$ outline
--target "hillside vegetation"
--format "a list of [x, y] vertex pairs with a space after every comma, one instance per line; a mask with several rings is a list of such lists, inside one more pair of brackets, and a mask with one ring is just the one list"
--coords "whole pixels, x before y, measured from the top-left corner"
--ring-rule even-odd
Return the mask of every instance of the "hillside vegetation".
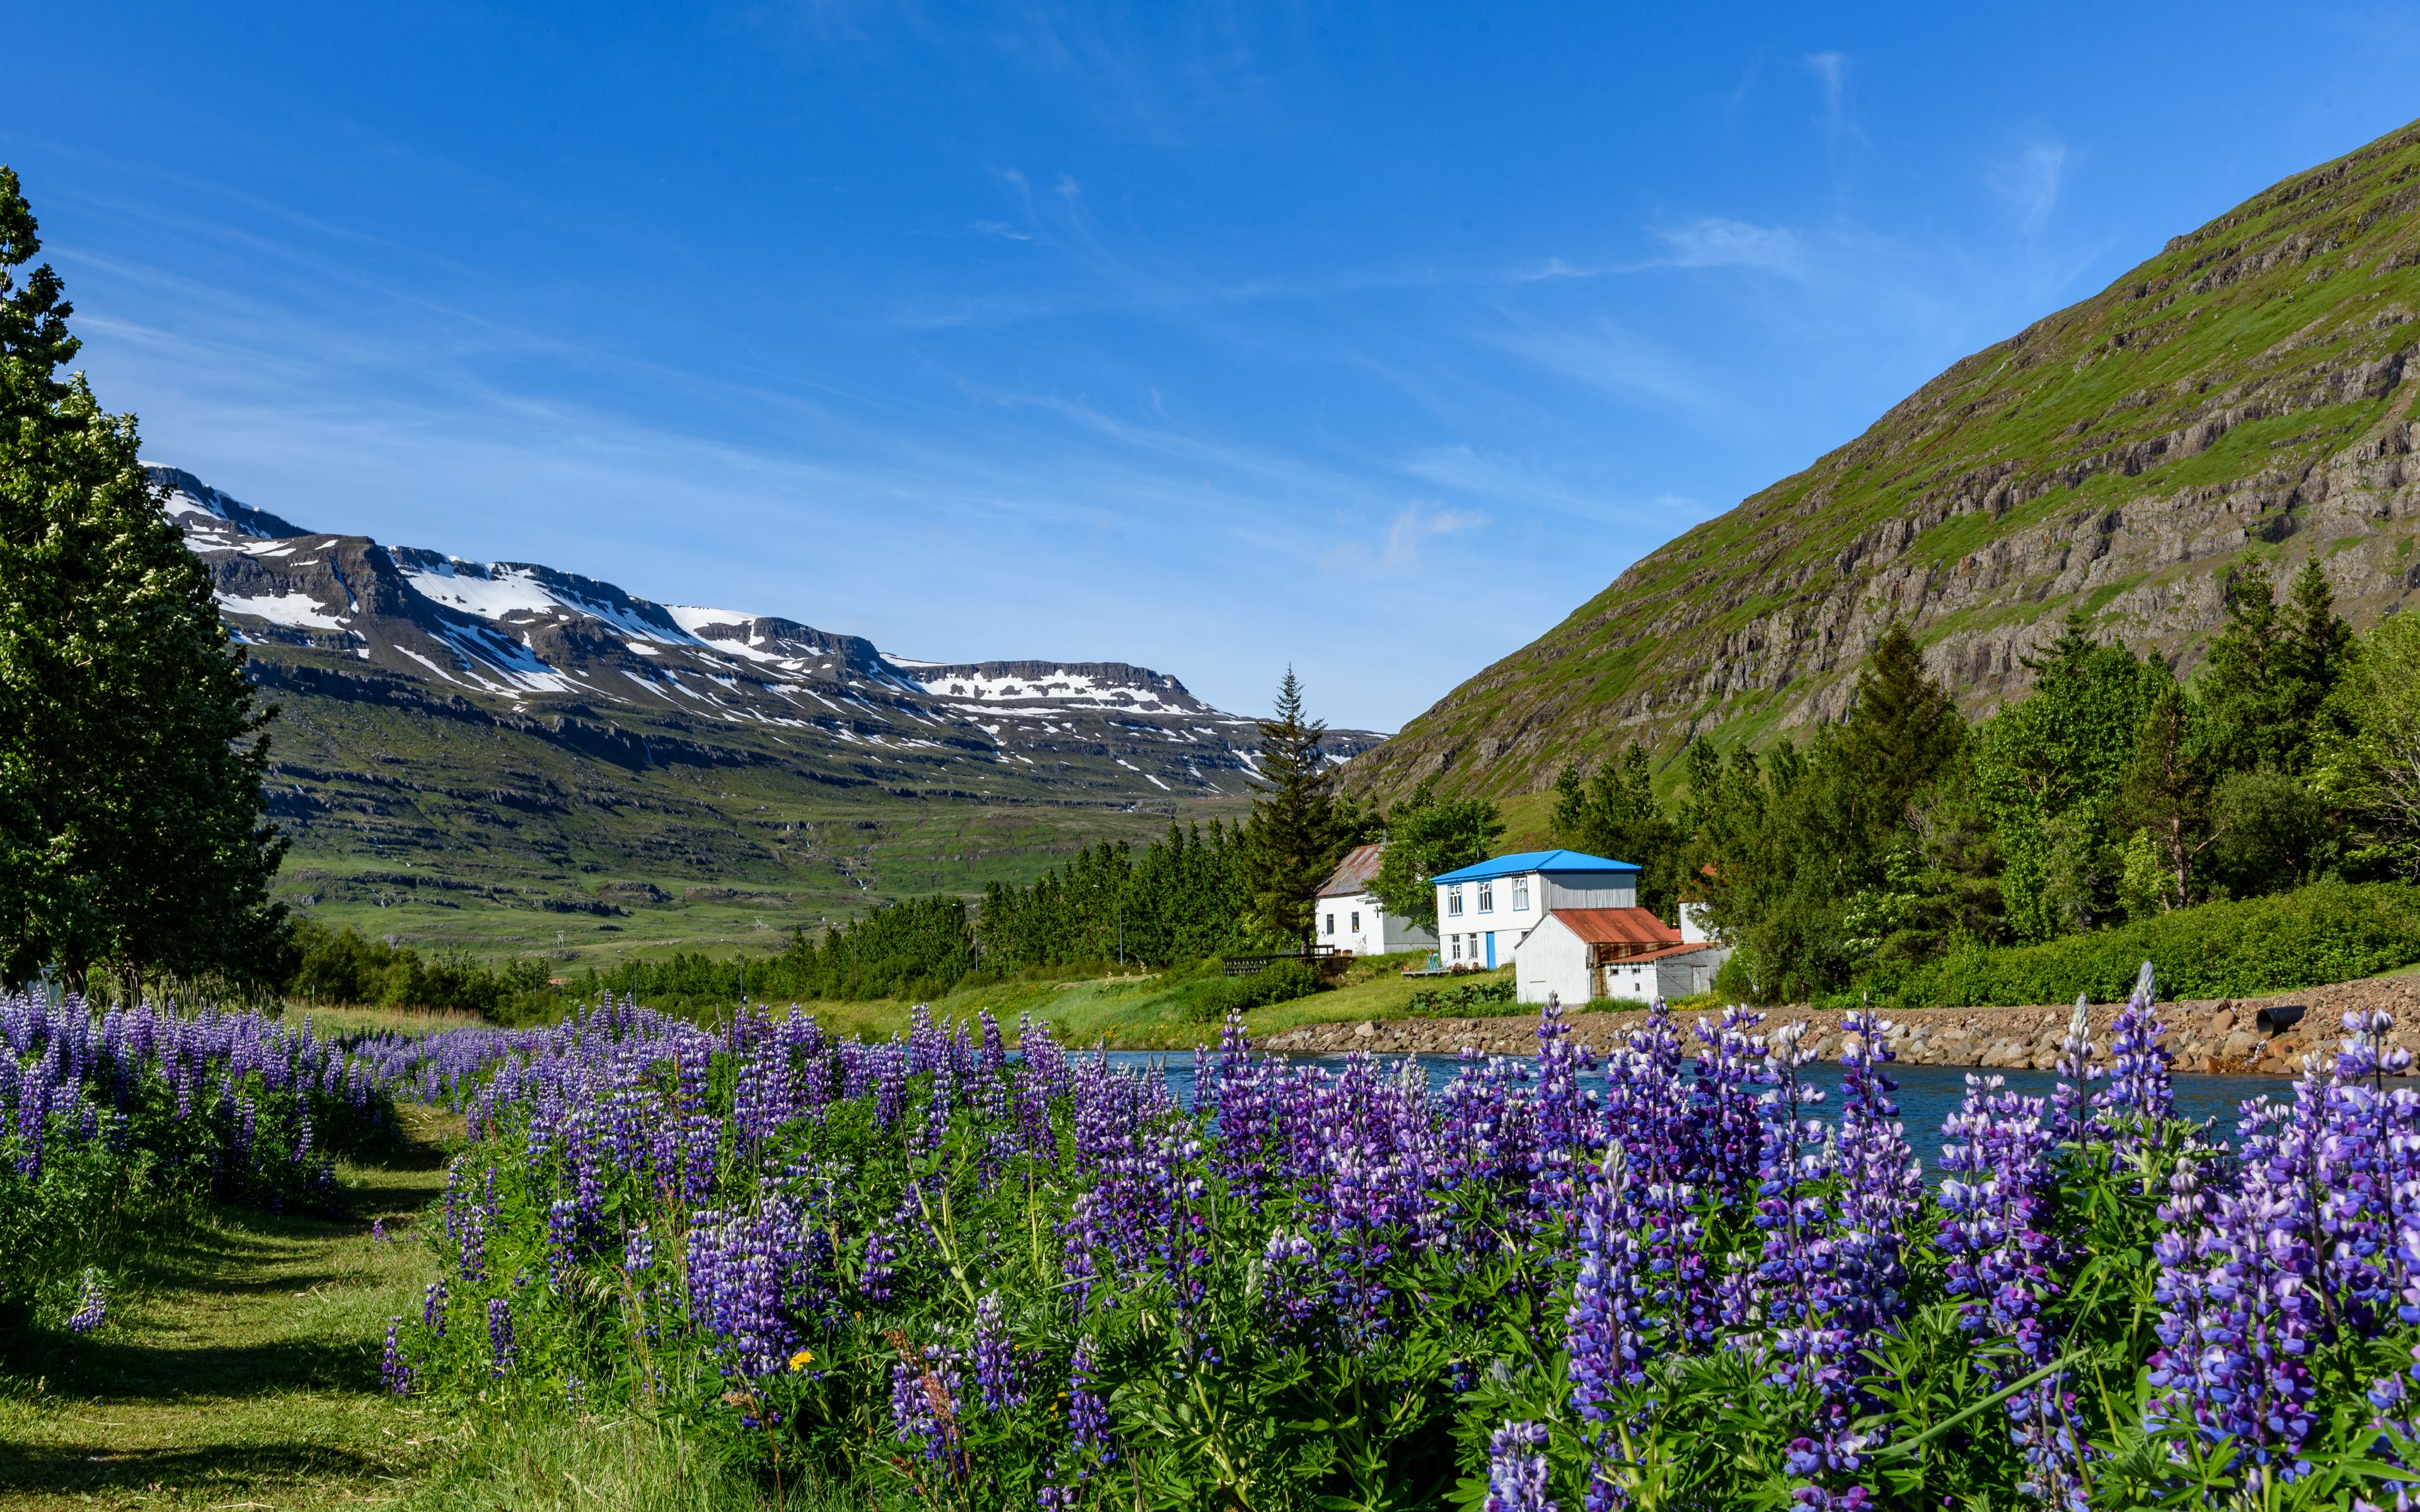
[[2226, 579], [2244, 557], [2268, 561], [2277, 582], [2316, 560], [2355, 625], [2370, 625], [2412, 592], [2420, 476], [2409, 366], [2420, 301], [2420, 125], [2287, 180], [2182, 237], [2102, 291], [1950, 367], [1844, 446], [1648, 555], [1541, 639], [1471, 678], [1350, 770], [1360, 790], [1391, 796], [1435, 774], [1450, 792], [1507, 796], [1543, 793], [1568, 759], [1596, 760], [1637, 739], [1654, 753], [1667, 785], [1680, 747], [1709, 732], [1761, 744], [1783, 730], [1840, 717], [1853, 694], [1852, 675], [1892, 616], [1906, 620], [1965, 713], [1978, 715], [2031, 682], [2023, 656], [2050, 640], [2068, 609], [2086, 609], [2098, 632], [2189, 671], [2223, 612]]

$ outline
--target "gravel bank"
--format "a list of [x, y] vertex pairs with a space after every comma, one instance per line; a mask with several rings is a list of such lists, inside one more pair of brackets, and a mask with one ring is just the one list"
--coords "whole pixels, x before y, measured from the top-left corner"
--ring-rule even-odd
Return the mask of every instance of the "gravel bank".
[[[2396, 1041], [2420, 1052], [2420, 977], [2384, 977], [2247, 999], [2188, 1000], [2160, 1005], [2168, 1048], [2178, 1071], [2295, 1074], [2305, 1054], [2333, 1051], [2341, 1035], [2340, 1014], [2356, 1010], [2387, 1009], [2397, 1019]], [[1910, 1064], [2052, 1070], [2072, 1005], [1915, 1010], [1888, 1013], [1897, 1057]], [[1267, 1051], [1329, 1053], [1360, 1050], [1453, 1054], [1466, 1047], [1492, 1054], [1534, 1053], [1534, 1017], [1523, 1015], [1482, 1019], [1406, 1019], [1299, 1026], [1256, 1041]], [[1821, 1058], [1837, 1059], [1842, 1043], [1838, 1012], [1787, 1007], [1768, 1011], [1764, 1031], [1794, 1019], [1810, 1021], [1810, 1044]], [[1603, 1051], [1644, 1021], [1644, 1012], [1571, 1014], [1568, 1021], [1581, 1041]], [[2256, 1023], [2259, 1008], [2301, 1004], [2308, 1010], [2300, 1022], [2277, 1033], [2263, 1033]], [[2094, 1040], [2106, 1057], [2115, 1004], [2091, 1009]]]

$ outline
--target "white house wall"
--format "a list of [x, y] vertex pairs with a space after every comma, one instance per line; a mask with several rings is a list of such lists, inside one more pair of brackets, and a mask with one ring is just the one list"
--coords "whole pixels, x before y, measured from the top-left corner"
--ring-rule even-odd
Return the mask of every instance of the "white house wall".
[[[1439, 933], [1445, 938], [1439, 949], [1446, 964], [1488, 964], [1491, 934], [1495, 966], [1511, 964], [1514, 949], [1548, 912], [1539, 873], [1526, 873], [1488, 879], [1490, 907], [1480, 908], [1481, 883], [1468, 882], [1437, 887]], [[1450, 913], [1454, 887], [1462, 892], [1464, 907], [1460, 915]], [[1524, 893], [1514, 884], [1526, 885], [1526, 907], [1514, 906]], [[1458, 957], [1453, 950], [1458, 944], [1463, 951]]]
[[[1388, 914], [1373, 894], [1364, 893], [1318, 899], [1317, 943], [1351, 952], [1359, 956], [1436, 949], [1436, 936], [1412, 926], [1400, 916]], [[1358, 915], [1359, 926], [1355, 928], [1355, 915]]]

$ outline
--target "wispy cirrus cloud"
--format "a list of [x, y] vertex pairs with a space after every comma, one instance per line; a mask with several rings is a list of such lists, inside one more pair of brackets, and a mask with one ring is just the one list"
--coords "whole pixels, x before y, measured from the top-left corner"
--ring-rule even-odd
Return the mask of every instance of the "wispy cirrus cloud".
[[2059, 203], [2068, 172], [2069, 148], [2056, 140], [2036, 140], [2025, 145], [2009, 157], [1989, 164], [1984, 175], [1985, 185], [2008, 206], [2016, 218], [2023, 235], [2031, 239], [2042, 232]]
[[1566, 378], [1619, 395], [1646, 398], [1694, 410], [1711, 412], [1721, 408], [1713, 392], [1680, 358], [1657, 344], [1603, 320], [1587, 329], [1529, 323], [1490, 336], [1493, 344]]
[[1655, 234], [1669, 251], [1667, 265], [1687, 268], [1752, 268], [1803, 278], [1808, 270], [1808, 250], [1804, 236], [1790, 227], [1766, 226], [1722, 217], [1706, 217], [1674, 227], [1659, 229]]
[[1475, 512], [1416, 502], [1399, 511], [1390, 523], [1384, 547], [1379, 553], [1380, 569], [1400, 572], [1417, 566], [1423, 543], [1480, 528], [1487, 522], [1485, 517]]

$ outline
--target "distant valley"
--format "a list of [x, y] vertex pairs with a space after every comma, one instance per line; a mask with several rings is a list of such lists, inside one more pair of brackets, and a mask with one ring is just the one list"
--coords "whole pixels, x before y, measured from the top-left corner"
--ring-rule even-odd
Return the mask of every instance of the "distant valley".
[[[753, 612], [659, 604], [597, 579], [534, 563], [483, 563], [298, 526], [170, 465], [149, 469], [190, 548], [211, 567], [222, 615], [268, 701], [277, 703], [271, 812], [295, 843], [279, 891], [303, 910], [411, 942], [487, 949], [544, 948], [563, 957], [614, 953], [644, 943], [730, 944], [820, 924], [882, 900], [1032, 876], [1078, 844], [1241, 813], [1249, 802], [1257, 738], [1253, 718], [1210, 707], [1172, 676], [1124, 663], [1020, 660], [938, 663], [886, 653], [862, 638]], [[1334, 732], [1327, 748], [1341, 761], [1378, 745], [1377, 733]]]

